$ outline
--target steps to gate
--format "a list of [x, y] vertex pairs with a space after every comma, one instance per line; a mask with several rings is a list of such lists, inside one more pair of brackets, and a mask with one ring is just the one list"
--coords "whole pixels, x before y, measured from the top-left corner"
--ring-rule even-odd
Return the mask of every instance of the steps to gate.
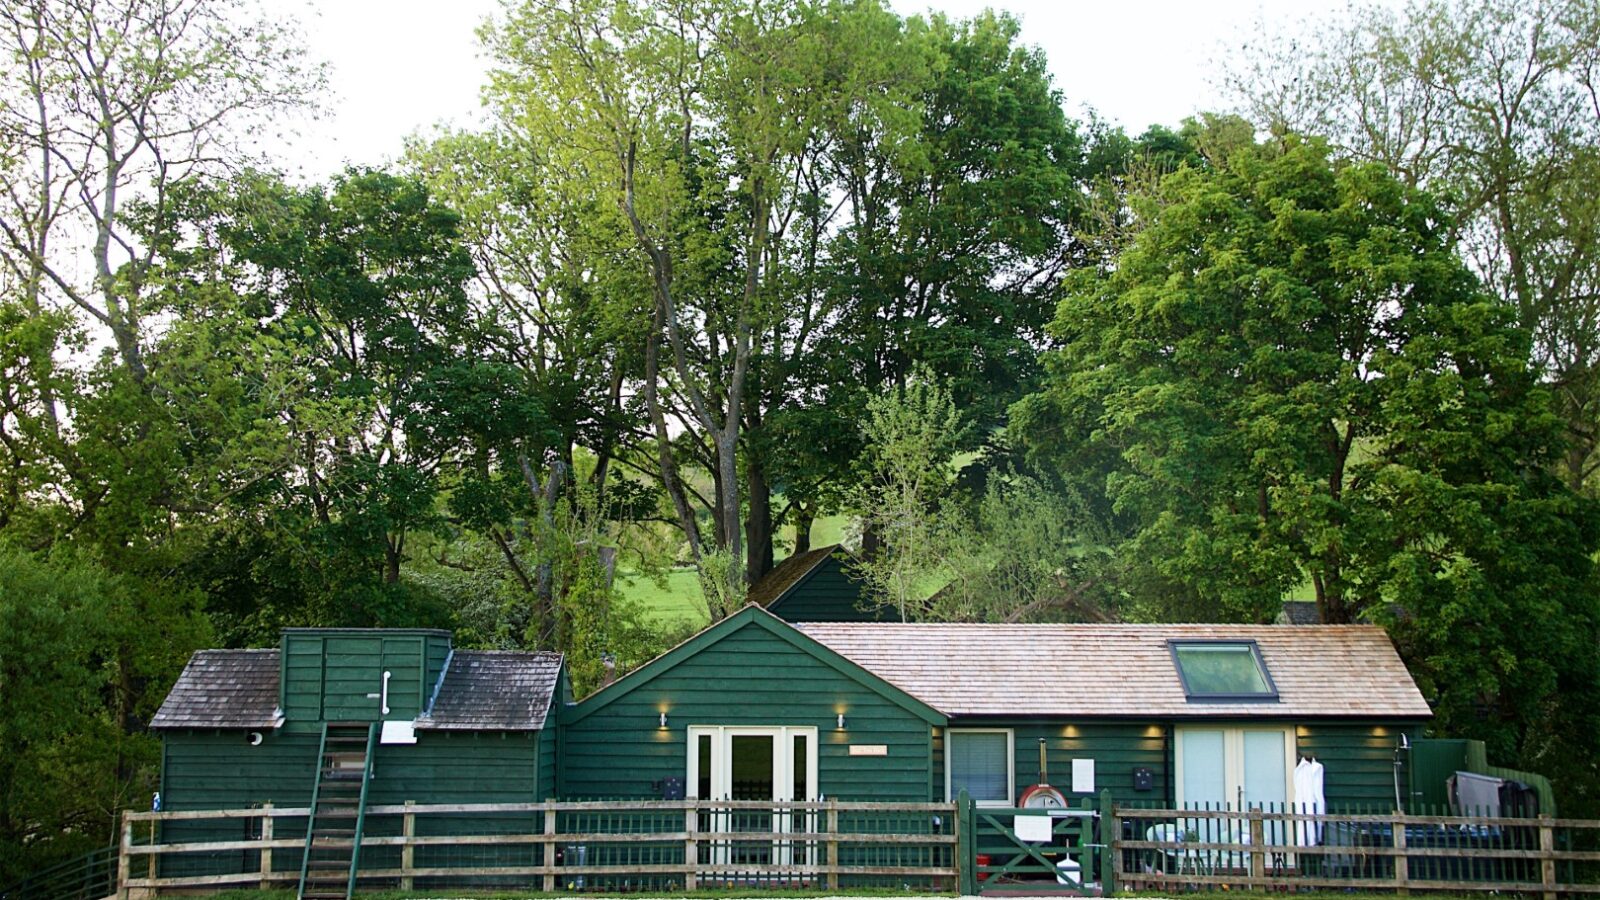
[[313, 792], [298, 893], [299, 900], [348, 900], [354, 891], [373, 755], [379, 731], [379, 723], [351, 722], [329, 722], [324, 725], [319, 751], [319, 772]]

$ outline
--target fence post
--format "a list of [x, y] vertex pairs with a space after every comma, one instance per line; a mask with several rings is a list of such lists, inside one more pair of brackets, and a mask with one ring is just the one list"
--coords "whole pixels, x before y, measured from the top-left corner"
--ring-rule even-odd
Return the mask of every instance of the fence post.
[[543, 892], [552, 894], [556, 889], [556, 877], [555, 873], [556, 855], [556, 846], [555, 841], [557, 817], [554, 800], [546, 800], [544, 810], [544, 824], [543, 861], [546, 873], [543, 877]]
[[827, 802], [826, 818], [827, 844], [827, 868], [826, 883], [829, 891], [837, 891], [839, 887], [839, 868], [838, 818], [837, 801], [830, 798]]
[[[1266, 856], [1264, 844], [1265, 838], [1263, 815], [1261, 810], [1257, 809], [1248, 811], [1249, 840], [1251, 845], [1250, 858], [1250, 874], [1252, 878], [1264, 878]], [[1259, 885], [1252, 885], [1253, 890]]]
[[1394, 858], [1394, 875], [1396, 891], [1401, 896], [1409, 896], [1409, 861], [1405, 851], [1407, 847], [1406, 822], [1404, 816], [1396, 816], [1392, 820], [1393, 847], [1399, 852]]
[[[148, 856], [147, 871], [147, 878], [153, 882], [157, 877], [158, 868], [157, 861], [158, 854], [153, 851], [157, 844], [158, 824], [153, 817], [150, 821], [150, 844], [153, 852]], [[153, 896], [155, 888], [151, 888]]]
[[1539, 833], [1541, 871], [1541, 881], [1543, 889], [1543, 900], [1556, 900], [1556, 861], [1553, 855], [1555, 850], [1554, 833], [1551, 816], [1546, 812], [1539, 816], [1540, 821]]
[[964, 789], [958, 793], [956, 800], [958, 830], [958, 892], [965, 896], [977, 895], [977, 855], [975, 839], [975, 827], [972, 802], [969, 793]]
[[1116, 815], [1112, 794], [1109, 789], [1103, 789], [1100, 794], [1100, 826], [1099, 843], [1101, 844], [1100, 875], [1103, 896], [1108, 896], [1115, 892], [1116, 888], [1117, 855], [1115, 851], [1117, 842], [1120, 837], [1120, 823]]
[[124, 815], [118, 864], [118, 894], [119, 900], [129, 900], [130, 860], [130, 855], [133, 842], [133, 822], [126, 818], [126, 811]]
[[401, 850], [401, 888], [408, 891], [414, 889], [414, 877], [411, 873], [414, 868], [414, 846], [411, 839], [416, 836], [415, 825], [415, 813], [409, 809], [415, 805], [415, 800], [406, 800], [404, 804], [408, 811], [403, 814], [402, 825], [402, 834], [405, 840]]
[[273, 866], [273, 849], [270, 845], [274, 838], [274, 818], [272, 814], [273, 805], [270, 801], [263, 804], [262, 810], [261, 839], [263, 844], [260, 854], [260, 889], [265, 891], [270, 889]]
[[692, 801], [685, 811], [685, 827], [686, 837], [684, 845], [684, 858], [685, 864], [684, 887], [686, 891], [698, 890], [697, 868], [698, 864], [698, 801]]

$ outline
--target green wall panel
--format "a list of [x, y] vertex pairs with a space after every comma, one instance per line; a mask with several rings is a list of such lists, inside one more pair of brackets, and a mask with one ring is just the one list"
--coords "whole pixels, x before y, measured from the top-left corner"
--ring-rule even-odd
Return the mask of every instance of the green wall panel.
[[[751, 623], [583, 718], [562, 718], [561, 794], [564, 799], [613, 798], [648, 798], [660, 796], [656, 783], [668, 776], [685, 777], [687, 726], [696, 725], [814, 726], [818, 732], [820, 793], [841, 800], [926, 800], [930, 781], [928, 725], [913, 714], [759, 626]], [[849, 756], [851, 744], [884, 745], [887, 757]], [[836, 729], [836, 715], [845, 713], [847, 729]], [[657, 722], [665, 710], [669, 727], [662, 730]]]
[[862, 610], [862, 584], [844, 574], [845, 562], [834, 556], [818, 564], [808, 578], [796, 585], [768, 610], [775, 615], [789, 622], [899, 621], [898, 613], [888, 609]]
[[[1421, 734], [1419, 723], [1347, 723], [1315, 722], [1300, 725], [1297, 729], [1297, 753], [1316, 757], [1324, 766], [1324, 793], [1332, 812], [1348, 805], [1388, 812], [1395, 806], [1396, 750], [1402, 730], [1414, 739]], [[1409, 776], [1403, 765], [1397, 772], [1403, 801], [1408, 790]]]
[[[1071, 761], [1076, 758], [1095, 759], [1096, 791], [1109, 789], [1117, 803], [1153, 804], [1174, 802], [1175, 788], [1170, 741], [1173, 726], [1200, 725], [1195, 721], [1064, 724], [989, 720], [966, 723], [955, 721], [952, 727], [1012, 727], [1015, 737], [1015, 786], [1018, 793], [1038, 780], [1038, 739], [1045, 738], [1050, 782], [1073, 800], [1085, 795], [1071, 794]], [[1324, 793], [1331, 809], [1355, 806], [1390, 808], [1394, 802], [1394, 750], [1402, 730], [1414, 737], [1421, 731], [1417, 723], [1316, 721], [1295, 726], [1297, 753], [1315, 756], [1325, 766]], [[943, 735], [936, 732], [934, 743], [935, 797], [944, 797]], [[1153, 770], [1153, 790], [1134, 791], [1132, 770], [1142, 767]], [[1218, 728], [1253, 723], [1218, 720]], [[1407, 772], [1400, 770], [1402, 792], [1407, 788]]]

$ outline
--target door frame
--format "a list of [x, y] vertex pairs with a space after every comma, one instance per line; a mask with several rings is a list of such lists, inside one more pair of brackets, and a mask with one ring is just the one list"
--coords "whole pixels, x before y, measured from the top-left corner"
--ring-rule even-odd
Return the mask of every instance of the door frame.
[[[689, 799], [730, 799], [732, 774], [732, 740], [736, 737], [770, 737], [773, 744], [773, 803], [815, 801], [819, 795], [818, 774], [819, 743], [817, 727], [806, 726], [692, 725], [685, 730], [686, 765], [685, 796]], [[772, 815], [772, 833], [814, 830], [815, 816], [809, 813], [780, 812]], [[704, 736], [712, 737], [711, 797], [699, 798], [699, 739]], [[794, 769], [793, 738], [805, 737], [807, 747], [805, 781], [807, 797], [793, 797]], [[793, 842], [774, 840], [772, 857], [778, 865], [794, 864]], [[713, 842], [710, 864], [727, 865], [730, 861], [730, 847], [724, 842]], [[709, 820], [713, 831], [728, 831], [731, 827], [731, 816], [726, 810], [712, 812]], [[805, 858], [801, 864], [815, 864], [816, 844], [808, 841], [803, 846]], [[791, 826], [804, 823], [800, 829]]]
[[[1226, 808], [1231, 810], [1238, 806], [1238, 791], [1243, 786], [1244, 750], [1244, 732], [1268, 732], [1284, 734], [1285, 768], [1285, 802], [1292, 804], [1296, 802], [1293, 778], [1297, 749], [1297, 728], [1292, 725], [1188, 725], [1174, 727], [1174, 802], [1180, 809], [1183, 802], [1185, 781], [1184, 764], [1184, 739], [1186, 731], [1222, 731], [1224, 744], [1223, 777]], [[1246, 807], [1251, 803], [1250, 798], [1245, 798]]]

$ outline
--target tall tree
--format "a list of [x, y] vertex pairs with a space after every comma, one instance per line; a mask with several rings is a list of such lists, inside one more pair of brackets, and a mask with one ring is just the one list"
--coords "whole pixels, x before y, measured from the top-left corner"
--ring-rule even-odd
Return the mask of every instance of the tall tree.
[[89, 522], [108, 493], [74, 490], [73, 479], [92, 481], [102, 472], [77, 456], [73, 403], [87, 374], [71, 361], [94, 359], [86, 347], [111, 347], [113, 367], [91, 376], [103, 386], [125, 377], [134, 391], [149, 391], [147, 352], [162, 317], [151, 296], [155, 248], [142, 238], [136, 204], [161, 215], [184, 180], [246, 164], [251, 158], [251, 140], [269, 125], [281, 128], [286, 114], [309, 104], [321, 84], [320, 69], [308, 64], [290, 21], [258, 15], [240, 0], [25, 0], [0, 7], [0, 35], [8, 62], [0, 71], [0, 282], [0, 302], [26, 323], [6, 335], [15, 381], [4, 391], [11, 458], [34, 457], [35, 465], [11, 467], [44, 479], [33, 486], [44, 496], [65, 497], [72, 508], [62, 527]]
[[676, 433], [686, 432], [703, 445], [713, 488], [711, 546], [732, 564], [719, 566], [726, 582], [708, 595], [740, 599], [744, 577], [744, 507], [739, 456], [751, 400], [752, 368], [761, 343], [788, 314], [780, 286], [792, 245], [786, 238], [796, 205], [816, 201], [805, 180], [825, 137], [821, 119], [848, 102], [869, 102], [874, 93], [856, 74], [871, 47], [852, 48], [832, 24], [852, 14], [850, 3], [771, 4], [721, 0], [702, 4], [514, 4], [504, 23], [485, 34], [500, 64], [490, 90], [503, 124], [512, 130], [523, 152], [550, 178], [562, 181], [567, 197], [595, 197], [648, 291], [648, 303], [635, 314], [646, 333], [641, 389], [649, 415], [662, 483], [696, 561], [707, 553], [683, 474]]
[[1243, 142], [1208, 169], [1179, 168], [1143, 204], [1146, 224], [1109, 270], [1076, 276], [1053, 327], [1064, 346], [1050, 357], [1050, 388], [1017, 410], [1034, 451], [1087, 491], [1098, 491], [1124, 521], [1123, 570], [1142, 576], [1134, 587], [1165, 606], [1143, 612], [1205, 619], [1267, 620], [1286, 591], [1308, 577], [1325, 621], [1389, 623], [1441, 714], [1442, 727], [1487, 738], [1507, 758], [1526, 758], [1586, 726], [1581, 711], [1600, 685], [1600, 602], [1593, 556], [1600, 534], [1596, 505], [1567, 490], [1549, 471], [1562, 446], [1560, 421], [1529, 357], [1529, 338], [1455, 256], [1449, 219], [1434, 200], [1371, 164], [1331, 163], [1325, 146], [1291, 137], [1260, 146]]
[[1340, 153], [1381, 164], [1407, 184], [1424, 187], [1448, 201], [1455, 223], [1451, 235], [1476, 270], [1533, 336], [1534, 354], [1555, 390], [1570, 441], [1559, 466], [1569, 487], [1597, 489], [1593, 476], [1600, 471], [1600, 206], [1591, 187], [1600, 175], [1600, 10], [1586, 0], [1428, 0], [1398, 12], [1388, 6], [1355, 5], [1346, 19], [1319, 24], [1312, 33], [1270, 35], [1247, 43], [1225, 79], [1246, 114], [1274, 130], [1326, 135]]

